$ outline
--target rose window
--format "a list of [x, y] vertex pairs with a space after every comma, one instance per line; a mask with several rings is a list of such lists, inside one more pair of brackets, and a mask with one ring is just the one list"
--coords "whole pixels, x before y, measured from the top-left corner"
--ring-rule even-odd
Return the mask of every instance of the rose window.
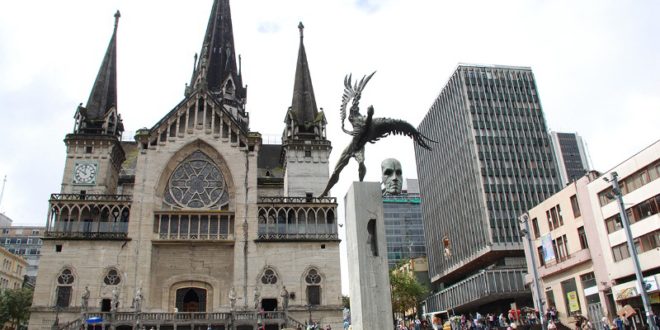
[[218, 167], [214, 164], [210, 158], [200, 151], [196, 151], [182, 162], [174, 171], [169, 180], [168, 185], [168, 189], [165, 198], [166, 203], [176, 207], [187, 208], [211, 208], [223, 206], [228, 202], [227, 186], [223, 176]]
[[275, 273], [272, 269], [266, 269], [261, 279], [261, 282], [264, 284], [276, 284], [278, 279], [277, 280], [277, 276]]

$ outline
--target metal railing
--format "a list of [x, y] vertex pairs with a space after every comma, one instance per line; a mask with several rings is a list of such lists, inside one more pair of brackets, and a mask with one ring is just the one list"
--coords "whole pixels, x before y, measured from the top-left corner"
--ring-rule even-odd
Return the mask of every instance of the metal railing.
[[87, 194], [80, 193], [76, 194], [51, 194], [51, 201], [102, 201], [125, 202], [131, 202], [131, 195], [124, 195], [102, 194]]
[[290, 204], [313, 203], [323, 203], [328, 204], [326, 203], [337, 204], [336, 197], [258, 197], [258, 204]]

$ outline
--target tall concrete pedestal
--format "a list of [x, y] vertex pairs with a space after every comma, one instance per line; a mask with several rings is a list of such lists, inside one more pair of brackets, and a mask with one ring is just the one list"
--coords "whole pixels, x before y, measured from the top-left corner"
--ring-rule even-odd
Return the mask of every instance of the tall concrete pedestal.
[[380, 184], [373, 182], [353, 182], [345, 197], [345, 211], [350, 303], [351, 307], [351, 319], [354, 330], [393, 329], [393, 317], [391, 303], [391, 292], [390, 287], [383, 210]]

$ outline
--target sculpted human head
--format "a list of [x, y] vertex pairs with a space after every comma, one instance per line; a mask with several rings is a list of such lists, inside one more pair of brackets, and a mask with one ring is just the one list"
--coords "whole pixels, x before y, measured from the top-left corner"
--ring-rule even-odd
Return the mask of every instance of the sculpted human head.
[[401, 165], [399, 161], [393, 158], [384, 159], [381, 164], [382, 176], [383, 191], [385, 195], [396, 195], [401, 194], [403, 181], [402, 176], [402, 170]]

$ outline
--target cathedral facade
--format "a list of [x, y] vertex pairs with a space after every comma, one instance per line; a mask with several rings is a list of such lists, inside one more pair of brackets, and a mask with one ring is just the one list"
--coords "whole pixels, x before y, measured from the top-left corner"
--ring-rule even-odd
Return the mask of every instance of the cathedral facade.
[[229, 0], [214, 0], [201, 51], [182, 101], [150, 128], [137, 130], [134, 142], [122, 141], [123, 124], [117, 105], [116, 56], [117, 12], [113, 34], [87, 103], [76, 108], [74, 131], [65, 137], [66, 158], [61, 191], [51, 195], [41, 262], [33, 300], [30, 329], [76, 329], [95, 326], [110, 329], [263, 329], [295, 328], [310, 320], [339, 329], [341, 322], [341, 283], [335, 197], [318, 198], [327, 181], [331, 143], [326, 138], [326, 119], [317, 107], [303, 41], [303, 28], [300, 24], [300, 43], [291, 105], [282, 114], [284, 121], [281, 144], [262, 144], [261, 134], [250, 129], [246, 106], [247, 92], [235, 53]]

